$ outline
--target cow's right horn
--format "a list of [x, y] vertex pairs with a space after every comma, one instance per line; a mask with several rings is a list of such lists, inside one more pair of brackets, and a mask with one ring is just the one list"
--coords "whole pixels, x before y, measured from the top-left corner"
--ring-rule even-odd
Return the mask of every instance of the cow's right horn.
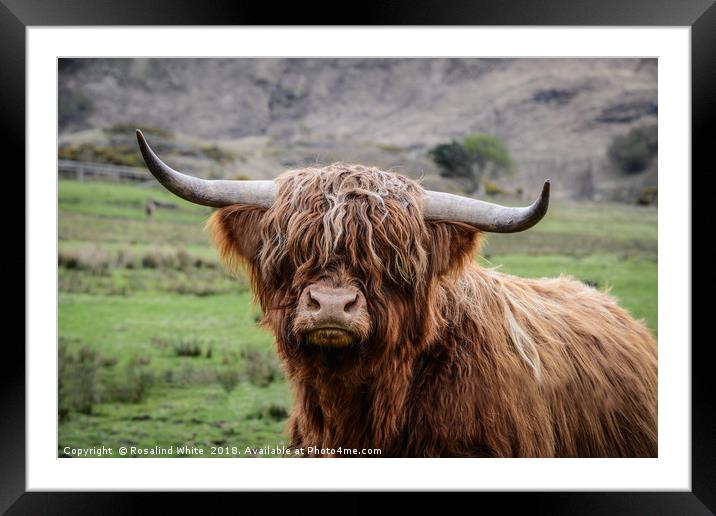
[[274, 181], [264, 180], [241, 181], [237, 180], [206, 180], [186, 175], [174, 170], [163, 162], [159, 158], [149, 146], [141, 131], [137, 129], [136, 134], [141, 153], [149, 170], [162, 185], [176, 195], [190, 202], [211, 207], [222, 207], [235, 204], [253, 205], [267, 208], [272, 205], [276, 197], [277, 188]]

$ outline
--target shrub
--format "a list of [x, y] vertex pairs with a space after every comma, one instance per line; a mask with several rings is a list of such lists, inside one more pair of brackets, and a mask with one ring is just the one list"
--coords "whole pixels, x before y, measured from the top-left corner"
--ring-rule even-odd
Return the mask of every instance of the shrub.
[[161, 377], [164, 382], [169, 383], [173, 383], [174, 381], [174, 373], [173, 369], [167, 369], [162, 372]]
[[88, 248], [83, 248], [76, 251], [60, 251], [58, 254], [58, 265], [68, 269], [81, 270], [85, 270], [96, 273], [104, 273], [111, 267], [113, 262], [112, 257], [107, 251], [99, 247], [92, 247]]
[[165, 349], [168, 345], [168, 339], [164, 337], [156, 336], [151, 338], [151, 344], [156, 348], [161, 350]]
[[61, 339], [58, 351], [58, 414], [61, 420], [68, 416], [71, 410], [85, 414], [91, 414], [93, 407], [98, 398], [97, 392], [96, 375], [99, 361], [97, 353], [86, 347], [80, 348], [77, 353], [72, 353], [68, 350], [66, 342]]
[[285, 407], [276, 403], [271, 403], [269, 404], [260, 406], [258, 409], [247, 415], [247, 419], [267, 419], [275, 421], [280, 421], [286, 419], [288, 416], [288, 412]]
[[242, 376], [252, 384], [261, 387], [265, 387], [282, 377], [282, 373], [278, 362], [273, 353], [253, 348], [245, 348], [240, 351], [241, 370]]
[[223, 352], [221, 358], [221, 363], [224, 365], [229, 365], [234, 364], [238, 362], [238, 354], [235, 352]]
[[227, 393], [229, 393], [235, 389], [239, 382], [240, 378], [239, 371], [233, 368], [222, 368], [217, 374], [217, 379]]
[[172, 343], [172, 348], [176, 356], [191, 357], [198, 357], [202, 355], [202, 348], [201, 344], [198, 340], [192, 339], [181, 339]]
[[138, 403], [144, 400], [149, 390], [154, 383], [154, 377], [151, 372], [146, 371], [144, 367], [132, 365], [131, 363], [124, 367], [123, 374], [112, 376], [106, 382], [104, 388], [104, 397], [106, 401], [125, 403]]
[[216, 382], [217, 380], [217, 373], [214, 367], [195, 367], [190, 364], [186, 364], [174, 375], [174, 379], [178, 384], [186, 386], [193, 384], [200, 384], [204, 385]]
[[497, 195], [503, 195], [509, 193], [494, 182], [489, 181], [485, 183], [485, 193], [492, 196]]
[[216, 287], [209, 284], [197, 284], [196, 282], [182, 281], [174, 283], [167, 288], [167, 290], [181, 294], [191, 294], [200, 297], [204, 297], [212, 295], [226, 293], [230, 291], [230, 288], [226, 287]]
[[165, 260], [161, 253], [155, 251], [145, 252], [142, 257], [141, 262], [142, 267], [145, 268], [154, 269], [158, 268], [164, 264]]
[[167, 269], [187, 271], [194, 269], [207, 269], [214, 270], [218, 268], [218, 263], [214, 260], [193, 255], [182, 248], [176, 250], [148, 249], [139, 255], [126, 248], [120, 248], [113, 252], [98, 246], [91, 246], [68, 251], [62, 250], [58, 253], [58, 265], [66, 269], [75, 270], [83, 270], [95, 273], [104, 273], [112, 267], [134, 270], [139, 268], [154, 269]]
[[129, 269], [135, 269], [139, 268], [139, 260], [137, 256], [129, 250], [124, 248], [119, 248], [117, 252], [116, 258], [115, 262], [117, 267]]
[[136, 366], [142, 366], [147, 365], [151, 362], [151, 358], [147, 355], [136, 355], [132, 358], [131, 363], [131, 365]]
[[118, 362], [118, 361], [117, 357], [107, 356], [102, 356], [100, 359], [100, 364], [102, 367], [109, 368], [115, 366]]
[[201, 266], [201, 260], [194, 260], [185, 249], [181, 248], [176, 251], [176, 263], [177, 267], [183, 270], [187, 269], [193, 266]]
[[658, 138], [656, 125], [649, 125], [634, 128], [626, 134], [615, 137], [608, 149], [608, 156], [612, 163], [624, 174], [635, 174], [646, 170], [657, 155], [658, 151]]
[[642, 188], [635, 202], [639, 205], [646, 206], [656, 204], [658, 199], [658, 191], [657, 187], [650, 186]]

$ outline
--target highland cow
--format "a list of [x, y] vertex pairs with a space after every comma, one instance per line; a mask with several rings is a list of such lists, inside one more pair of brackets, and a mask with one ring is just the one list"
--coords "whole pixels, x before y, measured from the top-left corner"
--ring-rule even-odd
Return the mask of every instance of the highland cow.
[[657, 345], [647, 328], [620, 307], [609, 295], [568, 277], [535, 280], [519, 278], [477, 265], [474, 260], [483, 232], [519, 232], [537, 223], [547, 211], [549, 183], [533, 206], [518, 209], [425, 190], [410, 179], [374, 168], [341, 164], [286, 172], [274, 181], [207, 181], [177, 173], [158, 159], [138, 131], [139, 145], [149, 169], [167, 189], [192, 202], [219, 208], [207, 223], [223, 262], [232, 270], [244, 266], [265, 316], [263, 324], [275, 334], [277, 350], [296, 395], [288, 427], [293, 446], [328, 448], [380, 448], [387, 457], [653, 457], [657, 455]]

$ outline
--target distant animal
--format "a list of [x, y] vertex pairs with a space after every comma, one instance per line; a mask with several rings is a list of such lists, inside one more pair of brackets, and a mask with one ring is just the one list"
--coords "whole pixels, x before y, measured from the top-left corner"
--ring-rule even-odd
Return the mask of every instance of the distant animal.
[[151, 217], [155, 211], [159, 208], [168, 209], [177, 209], [177, 205], [174, 203], [160, 201], [153, 199], [148, 199], [145, 203], [145, 213], [147, 217]]
[[207, 225], [224, 263], [231, 271], [244, 266], [265, 316], [262, 323], [275, 334], [276, 348], [296, 395], [288, 427], [293, 446], [316, 448], [315, 455], [339, 456], [335, 450], [379, 448], [386, 457], [655, 457], [657, 453], [657, 344], [647, 328], [618, 305], [612, 297], [571, 278], [524, 279], [479, 266], [474, 261], [483, 232], [509, 233], [528, 229], [541, 220], [548, 209], [550, 185], [546, 182], [539, 198], [527, 208], [513, 208], [439, 192], [427, 191], [407, 177], [365, 166], [341, 164], [287, 171], [273, 181], [209, 181], [181, 174], [162, 163], [138, 131], [139, 146], [150, 172], [170, 191], [191, 202], [216, 208]]

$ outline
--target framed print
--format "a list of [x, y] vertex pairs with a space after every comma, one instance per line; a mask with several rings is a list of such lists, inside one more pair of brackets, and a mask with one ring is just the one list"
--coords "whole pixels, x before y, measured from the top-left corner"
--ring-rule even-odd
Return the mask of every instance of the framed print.
[[[706, 166], [706, 127], [713, 116], [715, 7], [709, 2], [689, 2], [673, 12], [659, 6], [577, 9], [574, 3], [537, 11], [520, 3], [480, 10], [458, 3], [436, 10], [390, 4], [357, 15], [350, 25], [282, 25], [288, 10], [273, 17], [188, 2], [168, 13], [124, 3], [102, 10], [8, 2], [2, 8], [5, 139], [8, 149], [24, 148], [26, 207], [26, 348], [22, 358], [6, 359], [2, 507], [17, 513], [141, 503], [134, 491], [471, 491], [547, 513], [651, 512], [709, 514], [713, 507], [713, 412], [707, 351], [691, 338], [691, 168]], [[373, 495], [353, 494], [353, 509], [370, 508]], [[87, 497], [81, 491], [123, 491]]]

